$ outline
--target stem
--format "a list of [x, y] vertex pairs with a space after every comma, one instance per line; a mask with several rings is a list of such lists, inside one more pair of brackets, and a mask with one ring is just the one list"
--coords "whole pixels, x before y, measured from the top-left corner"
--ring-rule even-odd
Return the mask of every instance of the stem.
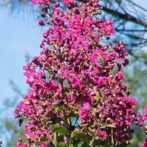
[[[67, 143], [69, 147], [70, 147], [70, 139], [71, 137], [69, 128], [66, 115], [65, 110], [63, 110], [64, 118], [63, 122], [64, 120], [64, 125], [67, 131]], [[61, 85], [62, 89], [62, 94], [64, 100], [64, 92], [63, 85], [63, 81], [62, 79]]]
[[67, 143], [69, 147], [70, 147], [70, 137], [71, 139], [70, 131], [68, 125], [67, 118], [66, 117], [65, 110], [63, 110], [64, 118], [64, 125], [67, 131]]
[[111, 129], [111, 141], [114, 146], [114, 142], [113, 133], [113, 129]]

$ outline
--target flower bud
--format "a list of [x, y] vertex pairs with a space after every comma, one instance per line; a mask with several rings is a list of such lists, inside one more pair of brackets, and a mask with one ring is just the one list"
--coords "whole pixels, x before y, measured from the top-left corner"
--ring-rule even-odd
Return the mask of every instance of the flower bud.
[[18, 138], [18, 142], [22, 142], [22, 138]]
[[58, 3], [57, 1], [55, 4], [55, 7], [59, 7], [60, 5], [59, 1]]
[[39, 25], [44, 26], [45, 25], [42, 19], [41, 18], [38, 22]]

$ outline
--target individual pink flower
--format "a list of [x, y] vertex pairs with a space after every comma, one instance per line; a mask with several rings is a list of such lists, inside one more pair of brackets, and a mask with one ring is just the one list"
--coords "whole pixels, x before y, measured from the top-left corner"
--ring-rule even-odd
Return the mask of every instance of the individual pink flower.
[[140, 112], [138, 112], [137, 115], [137, 119], [140, 120], [142, 119], [142, 116]]
[[39, 25], [44, 26], [45, 25], [42, 19], [41, 18], [38, 22]]
[[107, 134], [106, 131], [99, 130], [99, 134], [98, 132], [99, 136], [102, 136], [104, 140], [105, 139], [107, 138]]
[[144, 116], [144, 121], [147, 121], [147, 113], [145, 113]]
[[126, 119], [125, 123], [127, 127], [130, 127], [131, 126], [131, 122], [127, 120]]
[[45, 31], [47, 32], [43, 33], [43, 37], [46, 38], [49, 36], [49, 31]]
[[125, 77], [124, 76], [122, 72], [120, 70], [117, 74], [117, 75], [120, 80], [124, 80]]
[[39, 0], [32, 0], [32, 3], [36, 5], [41, 4], [41, 1]]
[[25, 145], [16, 145], [16, 147], [25, 147]]
[[67, 137], [64, 137], [64, 143], [67, 143]]
[[147, 137], [146, 139], [145, 137], [144, 142], [142, 147], [147, 147]]

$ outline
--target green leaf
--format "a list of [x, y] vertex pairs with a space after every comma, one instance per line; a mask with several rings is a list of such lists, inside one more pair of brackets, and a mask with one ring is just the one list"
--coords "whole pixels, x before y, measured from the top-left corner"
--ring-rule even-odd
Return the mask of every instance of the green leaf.
[[53, 128], [52, 131], [56, 133], [59, 133], [65, 136], [66, 136], [67, 132], [66, 128], [62, 127], [58, 127], [60, 128]]
[[111, 124], [106, 123], [102, 124], [101, 128], [108, 128], [106, 127], [112, 128], [116, 128], [116, 127], [114, 123], [112, 124]]
[[64, 137], [66, 136], [61, 135], [57, 135], [56, 138], [57, 142], [63, 142], [64, 141]]
[[71, 143], [72, 143], [77, 139], [79, 139], [85, 143], [89, 144], [89, 139], [84, 133], [74, 132], [74, 133], [71, 139]]
[[120, 147], [124, 147], [125, 145], [125, 147], [129, 146], [130, 143], [126, 142], [123, 142], [123, 143], [118, 146]]
[[83, 143], [81, 147], [88, 147], [90, 146], [86, 143]]
[[38, 140], [35, 140], [34, 144], [37, 145], [39, 144]]
[[80, 110], [75, 110], [77, 111], [74, 111], [75, 116], [76, 115], [80, 113]]
[[57, 80], [58, 83], [61, 83], [62, 81], [62, 79], [58, 77]]
[[41, 143], [49, 141], [47, 140], [49, 139], [45, 138], [40, 141], [37, 140], [33, 143], [36, 145], [40, 144]]
[[89, 145], [87, 143], [83, 143], [79, 140], [78, 140], [74, 141], [74, 143], [70, 146], [73, 147], [89, 147]]
[[57, 147], [57, 136], [55, 132], [54, 134], [53, 141], [53, 145], [56, 147]]
[[58, 112], [59, 111], [59, 107], [57, 106], [55, 106], [54, 109], [55, 112]]
[[93, 146], [104, 147], [104, 142], [102, 141], [96, 140], [93, 142]]
[[41, 142], [45, 142], [50, 141], [46, 138], [45, 138], [41, 140]]
[[62, 109], [64, 109], [64, 105], [62, 104], [58, 106], [56, 106], [54, 107], [54, 111], [57, 112]]
[[95, 135], [92, 129], [89, 128], [89, 132], [92, 137], [95, 138]]
[[57, 147], [68, 147], [68, 145], [63, 142], [58, 142]]
[[81, 147], [81, 145], [82, 145], [80, 140], [78, 139], [79, 140], [74, 140], [73, 144], [71, 144], [71, 147]]

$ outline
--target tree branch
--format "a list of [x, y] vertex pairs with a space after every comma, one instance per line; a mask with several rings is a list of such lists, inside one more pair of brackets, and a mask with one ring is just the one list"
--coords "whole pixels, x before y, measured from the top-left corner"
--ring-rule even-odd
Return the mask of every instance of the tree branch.
[[128, 14], [122, 14], [122, 13], [117, 11], [116, 13], [116, 11], [111, 9], [104, 6], [102, 6], [104, 11], [108, 12], [109, 13], [118, 15], [119, 17], [126, 20], [131, 21], [135, 23], [140, 24], [146, 27], [147, 27], [147, 22], [144, 21], [131, 15], [127, 13]]
[[140, 29], [135, 30], [137, 29], [116, 29], [116, 31], [127, 31], [140, 32], [147, 32], [147, 30], [145, 28], [144, 30], [142, 29], [138, 30]]
[[137, 4], [131, 0], [127, 0], [137, 7], [145, 11], [147, 11], [147, 9], [144, 8]]

